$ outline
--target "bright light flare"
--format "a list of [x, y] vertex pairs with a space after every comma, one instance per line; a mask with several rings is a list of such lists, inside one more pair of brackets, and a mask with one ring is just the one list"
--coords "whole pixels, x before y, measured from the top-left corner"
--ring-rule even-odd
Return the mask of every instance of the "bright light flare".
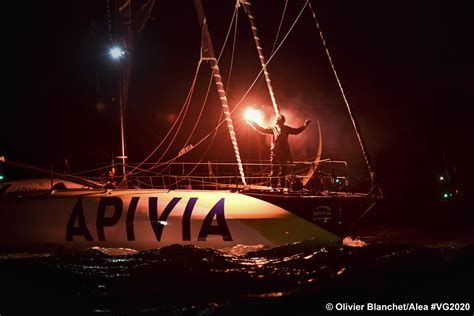
[[263, 123], [263, 116], [262, 111], [251, 108], [249, 108], [245, 111], [244, 116], [246, 120], [251, 122], [255, 122], [260, 125], [264, 124]]
[[110, 56], [114, 59], [118, 59], [122, 57], [125, 53], [120, 47], [112, 47], [109, 52]]

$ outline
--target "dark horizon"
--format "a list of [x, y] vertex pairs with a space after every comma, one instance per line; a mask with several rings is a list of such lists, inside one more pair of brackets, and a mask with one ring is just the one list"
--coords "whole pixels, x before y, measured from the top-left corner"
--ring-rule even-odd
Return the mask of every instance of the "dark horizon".
[[[468, 25], [467, 1], [453, 4], [446, 1], [388, 2], [367, 1], [355, 3], [327, 1], [312, 1], [347, 95], [357, 117], [373, 163], [383, 185], [393, 192], [408, 192], [433, 186], [440, 174], [458, 177], [458, 185], [468, 187], [467, 167], [469, 140], [467, 111], [469, 100], [467, 92], [470, 79], [468, 39], [473, 37]], [[23, 3], [20, 9], [24, 14], [18, 34], [13, 37], [15, 93], [14, 104], [5, 105], [0, 152], [6, 159], [44, 167], [52, 163], [60, 170], [65, 157], [73, 164], [81, 162], [109, 163], [112, 156], [120, 154], [120, 136], [116, 96], [116, 67], [106, 54], [111, 42], [108, 37], [105, 0], [68, 3]], [[185, 99], [199, 58], [200, 32], [193, 2], [165, 3], [157, 1], [151, 19], [138, 39], [131, 57], [133, 64], [126, 113], [126, 139], [129, 162], [141, 162], [163, 138]], [[314, 155], [316, 144], [310, 136], [315, 132], [315, 120], [320, 120], [323, 136], [323, 157], [348, 160], [355, 177], [367, 178], [368, 174], [344, 104], [310, 13], [306, 9], [301, 19], [269, 66], [277, 99], [283, 112], [290, 113], [289, 124], [298, 126], [307, 118], [313, 119], [312, 130], [291, 140], [295, 156], [304, 158]], [[237, 102], [260, 69], [247, 18], [240, 9], [238, 39], [228, 96], [231, 106]], [[270, 7], [269, 1], [252, 1], [265, 55], [268, 60], [285, 1]], [[203, 1], [216, 52], [220, 52], [233, 11], [233, 3]], [[194, 122], [206, 90], [210, 72], [208, 64], [203, 64], [193, 103], [180, 140], [184, 141]], [[258, 158], [253, 135], [237, 110], [233, 117], [244, 159]], [[202, 124], [191, 144], [214, 127], [220, 114], [220, 106], [213, 84]], [[233, 156], [226, 129], [221, 128], [208, 159], [232, 160]], [[244, 103], [258, 103], [271, 108], [265, 85], [261, 79]], [[280, 38], [285, 34], [304, 2], [290, 3]], [[220, 66], [225, 80], [229, 73], [232, 33]], [[174, 156], [185, 144], [171, 147], [170, 156]], [[202, 152], [183, 159], [199, 159]], [[260, 153], [266, 160], [269, 151]]]

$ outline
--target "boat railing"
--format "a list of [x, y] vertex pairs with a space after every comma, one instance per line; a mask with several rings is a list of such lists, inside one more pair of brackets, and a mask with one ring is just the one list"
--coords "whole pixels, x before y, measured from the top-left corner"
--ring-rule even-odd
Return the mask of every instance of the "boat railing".
[[[161, 164], [159, 168], [147, 168], [147, 164], [141, 165], [127, 164], [126, 169], [131, 170], [126, 176], [125, 182], [123, 175], [117, 174], [113, 171], [122, 169], [120, 164], [101, 169], [101, 175], [93, 175], [99, 168], [95, 168], [90, 172], [81, 172], [82, 177], [103, 183], [111, 187], [122, 187], [148, 189], [201, 189], [205, 190], [218, 189], [240, 190], [245, 188], [262, 189], [270, 188], [271, 184], [280, 180], [282, 187], [291, 190], [302, 190], [303, 188], [334, 189], [342, 188], [348, 185], [348, 166], [346, 161], [327, 159], [318, 161], [296, 161], [284, 164], [272, 164], [268, 161], [262, 162], [255, 162], [249, 161], [243, 163], [245, 173], [246, 185], [242, 184], [237, 164], [233, 162], [202, 162], [198, 163], [188, 162], [175, 162]], [[272, 174], [272, 168], [277, 173], [281, 168], [285, 174]]]

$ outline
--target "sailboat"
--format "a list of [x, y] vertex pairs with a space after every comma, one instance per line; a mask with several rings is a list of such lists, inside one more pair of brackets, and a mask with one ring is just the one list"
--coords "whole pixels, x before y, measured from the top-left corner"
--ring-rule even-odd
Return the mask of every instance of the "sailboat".
[[[288, 183], [276, 191], [262, 180], [265, 176], [245, 176], [251, 164], [242, 161], [225, 90], [201, 1], [195, 0], [201, 31], [201, 60], [209, 63], [219, 98], [235, 156], [235, 163], [186, 163], [194, 167], [207, 167], [208, 174], [178, 176], [171, 173], [173, 161], [168, 163], [168, 174], [159, 174], [139, 188], [128, 187], [132, 179], [125, 170], [125, 155], [122, 124], [122, 156], [123, 176], [117, 188], [102, 179], [91, 181], [76, 177], [69, 180], [82, 186], [53, 185], [46, 190], [18, 190], [4, 193], [0, 200], [0, 244], [3, 249], [23, 250], [28, 249], [86, 249], [94, 246], [129, 248], [140, 250], [157, 248], [172, 244], [194, 245], [199, 247], [224, 248], [240, 245], [260, 245], [272, 247], [310, 239], [325, 245], [340, 245], [343, 237], [375, 204], [380, 195], [376, 193], [375, 175], [357, 123], [344, 96], [363, 152], [366, 159], [373, 186], [367, 193], [344, 192], [345, 177], [336, 175], [332, 172], [325, 172], [325, 167], [334, 170], [335, 165], [346, 166], [346, 162], [321, 159], [321, 132], [318, 152], [313, 161], [299, 163], [308, 167], [305, 174], [292, 174], [285, 177]], [[249, 1], [236, 2], [248, 15], [258, 54], [276, 115], [280, 112], [272, 85]], [[178, 155], [184, 156], [194, 145], [188, 145]], [[308, 0], [303, 9], [311, 5]], [[139, 170], [139, 164], [132, 171]]]

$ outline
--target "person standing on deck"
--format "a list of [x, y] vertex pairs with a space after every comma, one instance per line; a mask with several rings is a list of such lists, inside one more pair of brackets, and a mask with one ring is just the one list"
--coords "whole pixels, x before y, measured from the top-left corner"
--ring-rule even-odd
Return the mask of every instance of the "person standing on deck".
[[276, 123], [274, 126], [267, 128], [263, 128], [254, 121], [247, 121], [248, 124], [256, 131], [262, 134], [268, 134], [273, 135], [272, 139], [270, 161], [271, 159], [271, 166], [270, 181], [272, 188], [285, 186], [284, 178], [286, 174], [286, 168], [285, 164], [292, 163], [292, 159], [288, 139], [289, 135], [296, 135], [301, 133], [311, 121], [307, 119], [302, 127], [295, 128], [285, 125], [285, 115], [279, 115], [276, 119]]

